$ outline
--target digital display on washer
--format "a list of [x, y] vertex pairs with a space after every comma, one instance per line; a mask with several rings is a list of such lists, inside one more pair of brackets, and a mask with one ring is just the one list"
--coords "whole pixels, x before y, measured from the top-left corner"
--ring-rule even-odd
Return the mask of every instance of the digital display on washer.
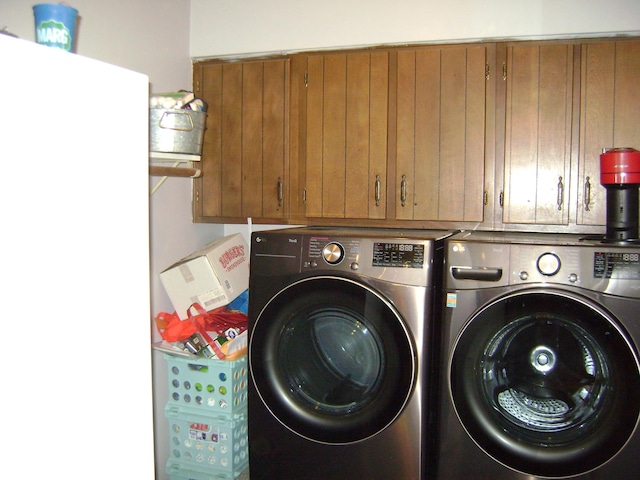
[[594, 252], [594, 277], [606, 279], [631, 279], [640, 280], [640, 253], [636, 252]]
[[421, 268], [423, 269], [425, 248], [424, 244], [407, 244], [379, 242], [374, 242], [373, 247], [373, 266], [386, 267]]

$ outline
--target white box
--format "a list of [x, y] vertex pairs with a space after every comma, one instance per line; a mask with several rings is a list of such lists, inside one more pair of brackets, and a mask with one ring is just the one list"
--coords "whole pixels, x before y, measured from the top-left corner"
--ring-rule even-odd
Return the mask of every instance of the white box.
[[192, 304], [198, 303], [208, 311], [227, 305], [247, 289], [249, 282], [249, 266], [248, 247], [241, 234], [237, 233], [214, 241], [202, 248], [177, 262], [160, 273], [160, 279], [180, 319], [185, 320], [188, 316], [187, 311]]

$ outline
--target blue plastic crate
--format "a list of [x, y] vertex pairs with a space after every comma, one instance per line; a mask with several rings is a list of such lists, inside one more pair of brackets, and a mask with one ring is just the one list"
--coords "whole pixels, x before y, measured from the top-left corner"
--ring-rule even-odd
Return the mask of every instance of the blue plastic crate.
[[234, 472], [230, 474], [222, 473], [216, 473], [212, 471], [207, 471], [191, 470], [185, 467], [178, 462], [173, 462], [170, 460], [167, 464], [167, 471], [170, 480], [210, 480], [231, 479], [239, 477], [244, 470], [238, 472]]
[[191, 469], [187, 468], [179, 462], [174, 462], [169, 460], [166, 467], [166, 471], [169, 475], [169, 480], [210, 480], [233, 479], [239, 477], [244, 470], [230, 473], [216, 472], [212, 470], [200, 469]]
[[177, 476], [182, 472], [198, 472], [211, 478], [235, 478], [248, 466], [249, 456], [247, 417], [246, 413], [233, 415], [207, 415], [198, 410], [191, 408], [167, 404], [165, 408], [165, 416], [168, 420], [169, 427], [170, 455], [167, 464], [167, 474]]
[[175, 405], [194, 408], [207, 413], [213, 413], [234, 414], [243, 412], [247, 406], [248, 365], [246, 356], [230, 361], [197, 357], [188, 357], [166, 354], [164, 356], [168, 364], [169, 402]]

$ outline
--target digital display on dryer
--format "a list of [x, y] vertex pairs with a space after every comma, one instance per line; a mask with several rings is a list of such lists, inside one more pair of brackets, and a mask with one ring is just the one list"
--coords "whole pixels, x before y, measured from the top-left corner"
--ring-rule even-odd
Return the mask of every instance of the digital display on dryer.
[[636, 252], [594, 252], [594, 278], [612, 279], [640, 280], [640, 253]]
[[373, 266], [386, 267], [417, 268], [423, 268], [424, 264], [424, 256], [425, 246], [422, 244], [403, 244], [397, 243], [375, 242], [373, 245]]

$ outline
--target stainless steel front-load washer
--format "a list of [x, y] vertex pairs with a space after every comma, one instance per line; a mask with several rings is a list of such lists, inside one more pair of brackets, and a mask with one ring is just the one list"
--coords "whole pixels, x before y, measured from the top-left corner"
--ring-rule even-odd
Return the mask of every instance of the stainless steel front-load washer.
[[440, 401], [436, 479], [524, 479], [541, 478], [616, 479], [637, 478], [640, 467], [640, 433], [637, 428], [640, 409], [640, 372], [638, 350], [640, 343], [640, 247], [599, 243], [573, 235], [462, 232], [447, 239], [445, 249], [444, 309], [441, 336]]
[[431, 368], [430, 354], [431, 322], [437, 302], [443, 242], [448, 232], [321, 228], [297, 228], [274, 231], [256, 232], [252, 235], [249, 298], [249, 359], [251, 378], [249, 385], [249, 416], [250, 474], [252, 479], [328, 479], [389, 479], [418, 480], [425, 476], [428, 453], [430, 411], [426, 400]]

